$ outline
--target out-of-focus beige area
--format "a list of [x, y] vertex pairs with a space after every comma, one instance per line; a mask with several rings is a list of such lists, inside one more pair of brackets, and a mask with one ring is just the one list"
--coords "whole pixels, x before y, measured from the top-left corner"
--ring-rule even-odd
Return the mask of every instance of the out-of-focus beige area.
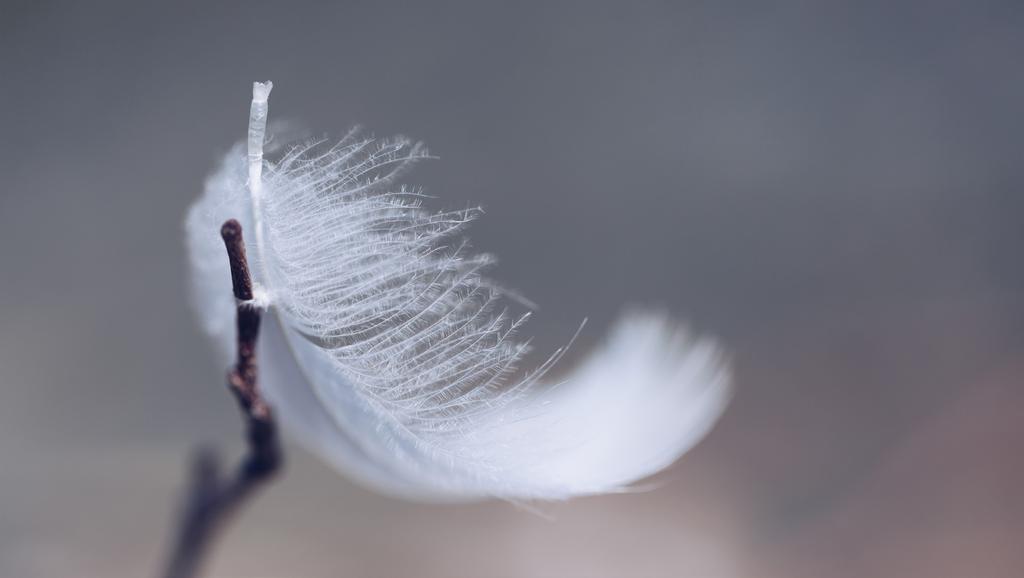
[[6, 1], [0, 12], [0, 577], [151, 577], [163, 560], [191, 448], [214, 443], [232, 456], [241, 450], [240, 419], [188, 307], [180, 220], [217, 157], [244, 134], [251, 81], [274, 80], [271, 114], [335, 136], [357, 122], [382, 135], [401, 132], [426, 140], [440, 160], [422, 165], [410, 179], [425, 186], [436, 209], [481, 203], [488, 213], [469, 232], [477, 247], [502, 257], [492, 274], [542, 305], [531, 326], [540, 354], [566, 341], [584, 317], [591, 318], [575, 352], [585, 353], [624, 305], [659, 305], [729, 344], [736, 362], [737, 397], [709, 438], [644, 492], [538, 506], [539, 514], [502, 503], [434, 507], [405, 503], [364, 491], [294, 447], [286, 474], [241, 515], [215, 553], [208, 575], [219, 578], [436, 577], [545, 577], [858, 578], [868, 576], [1024, 576], [1024, 162], [1024, 6], [1017, 2], [703, 2], [369, 3], [105, 3]]

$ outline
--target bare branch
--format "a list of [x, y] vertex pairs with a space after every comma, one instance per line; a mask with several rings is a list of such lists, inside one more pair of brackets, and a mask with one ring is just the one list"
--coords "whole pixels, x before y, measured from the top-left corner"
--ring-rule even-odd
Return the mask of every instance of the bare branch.
[[229, 259], [234, 294], [237, 300], [237, 361], [228, 373], [227, 384], [237, 400], [245, 421], [248, 452], [232, 476], [223, 479], [220, 469], [220, 461], [213, 451], [199, 450], [194, 458], [191, 485], [185, 510], [181, 519], [175, 544], [163, 576], [167, 578], [193, 578], [198, 576], [202, 562], [222, 528], [243, 503], [281, 468], [283, 460], [272, 412], [259, 393], [258, 374], [255, 356], [261, 318], [261, 310], [252, 303], [253, 289], [240, 224], [233, 218], [224, 224], [221, 231]]

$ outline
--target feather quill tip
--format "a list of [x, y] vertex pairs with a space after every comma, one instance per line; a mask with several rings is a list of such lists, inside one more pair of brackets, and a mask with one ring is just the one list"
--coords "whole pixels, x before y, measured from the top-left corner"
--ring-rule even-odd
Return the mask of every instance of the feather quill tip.
[[253, 82], [253, 88], [252, 101], [258, 103], [264, 103], [268, 101], [269, 95], [273, 87], [273, 83], [270, 81], [262, 82]]

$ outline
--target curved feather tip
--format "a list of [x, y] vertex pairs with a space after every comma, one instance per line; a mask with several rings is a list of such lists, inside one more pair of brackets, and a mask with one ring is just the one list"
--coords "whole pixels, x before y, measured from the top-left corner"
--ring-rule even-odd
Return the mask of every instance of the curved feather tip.
[[233, 354], [235, 305], [218, 228], [233, 217], [250, 233], [245, 240], [258, 293], [271, 310], [261, 339], [262, 387], [282, 422], [305, 446], [353, 478], [379, 491], [418, 500], [551, 499], [617, 491], [670, 465], [708, 432], [724, 409], [730, 394], [728, 366], [714, 342], [697, 338], [659, 314], [636, 312], [625, 315], [598, 349], [556, 384], [545, 378], [561, 352], [525, 375], [516, 369], [528, 347], [514, 337], [526, 318], [508, 314], [501, 289], [481, 274], [491, 260], [450, 242], [479, 211], [430, 212], [421, 207], [421, 194], [397, 184], [405, 169], [426, 154], [422, 146], [403, 139], [377, 140], [349, 135], [338, 143], [308, 142], [290, 147], [273, 160], [262, 159], [270, 84], [255, 83], [247, 143], [236, 145], [206, 182], [204, 193], [189, 209], [186, 225], [195, 301], [203, 329], [210, 334], [226, 359]]

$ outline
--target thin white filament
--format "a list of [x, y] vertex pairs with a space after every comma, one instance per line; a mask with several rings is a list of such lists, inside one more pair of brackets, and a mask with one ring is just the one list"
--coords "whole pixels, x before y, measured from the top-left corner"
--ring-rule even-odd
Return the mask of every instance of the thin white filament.
[[268, 81], [264, 83], [254, 82], [248, 127], [247, 155], [248, 163], [248, 186], [251, 198], [255, 238], [259, 254], [263, 253], [263, 240], [261, 206], [263, 158], [263, 152], [268, 114], [268, 98], [273, 86], [272, 82]]

